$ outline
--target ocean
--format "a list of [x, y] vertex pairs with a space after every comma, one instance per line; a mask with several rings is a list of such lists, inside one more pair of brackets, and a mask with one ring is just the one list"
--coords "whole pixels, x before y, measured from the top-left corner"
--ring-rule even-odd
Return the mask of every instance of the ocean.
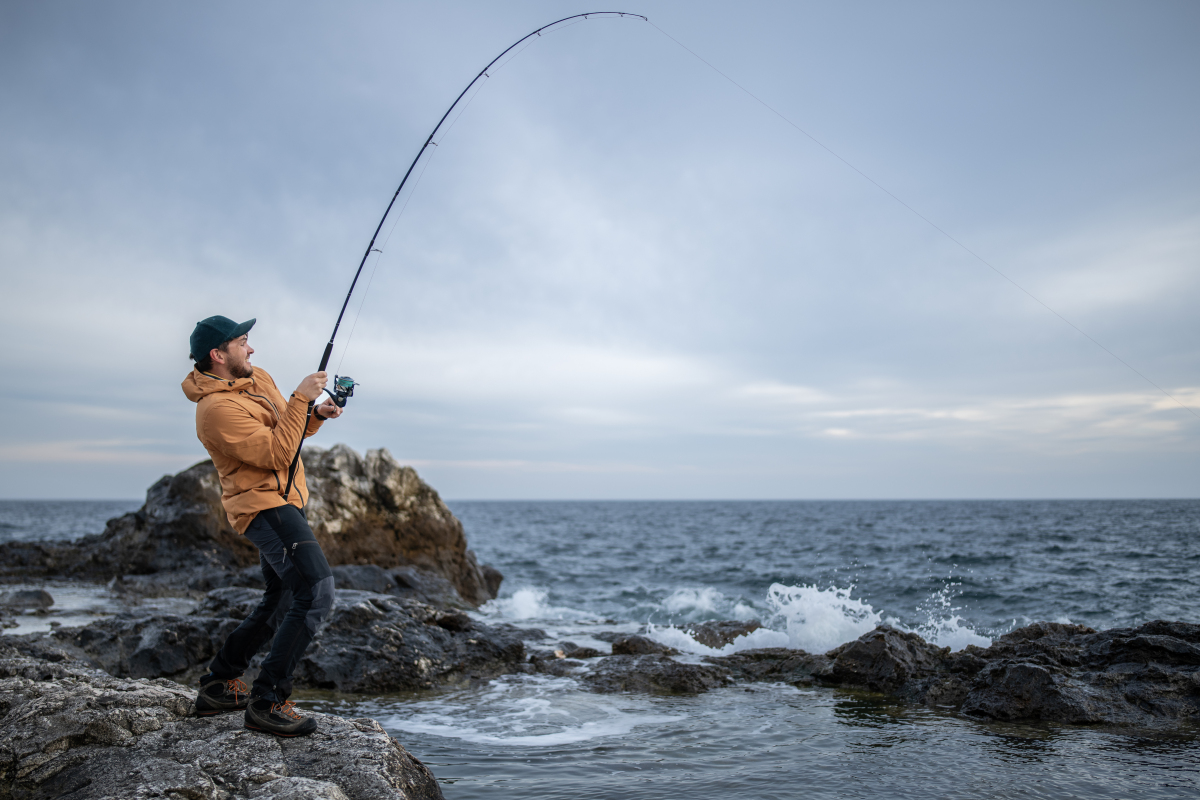
[[[713, 619], [760, 619], [765, 626], [730, 648], [784, 645], [822, 652], [886, 621], [954, 649], [982, 643], [1033, 620], [1069, 621], [1104, 629], [1158, 619], [1198, 621], [1200, 604], [1200, 501], [575, 502], [449, 502], [480, 559], [505, 573], [501, 596], [476, 612], [478, 619], [541, 628], [553, 640], [602, 646], [593, 635], [605, 631], [642, 631], [697, 658], [713, 653], [682, 632], [687, 623]], [[418, 694], [351, 697], [307, 692], [301, 704], [347, 716], [373, 716], [440, 777], [447, 798], [923, 798], [1191, 798], [1200, 795], [1200, 728], [1186, 726], [1156, 731], [1055, 725], [983, 723], [958, 717], [951, 710], [910, 707], [870, 693], [761, 684], [735, 686], [690, 698], [591, 694], [570, 677], [507, 676], [480, 687]], [[0, 538], [65, 537], [103, 529], [102, 510], [97, 504], [0, 504]]]

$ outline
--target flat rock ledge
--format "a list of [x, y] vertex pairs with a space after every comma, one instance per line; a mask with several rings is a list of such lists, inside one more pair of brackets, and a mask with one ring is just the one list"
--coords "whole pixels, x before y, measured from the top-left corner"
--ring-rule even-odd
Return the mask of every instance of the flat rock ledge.
[[371, 719], [349, 719], [318, 713], [319, 731], [310, 737], [286, 740], [244, 729], [239, 712], [201, 719], [194, 716], [194, 690], [165, 679], [120, 679], [90, 668], [59, 649], [0, 639], [0, 797], [4, 800], [39, 800], [69, 796], [73, 800], [131, 800], [135, 798], [187, 798], [191, 800], [431, 800], [443, 798], [434, 775]]

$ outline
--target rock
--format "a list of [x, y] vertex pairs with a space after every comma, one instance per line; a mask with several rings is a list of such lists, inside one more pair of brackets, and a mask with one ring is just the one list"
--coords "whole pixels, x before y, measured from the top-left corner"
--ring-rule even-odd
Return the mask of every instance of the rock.
[[338, 588], [373, 592], [378, 593], [388, 593], [396, 589], [396, 580], [388, 572], [378, 565], [370, 564], [358, 564], [354, 565], [340, 565], [331, 567]]
[[679, 651], [643, 636], [637, 635], [627, 635], [612, 641], [612, 655], [640, 655], [651, 654], [678, 655]]
[[833, 659], [825, 655], [811, 655], [802, 650], [779, 648], [763, 648], [736, 652], [728, 656], [708, 657], [705, 661], [725, 668], [737, 679], [747, 681], [785, 682], [797, 686], [807, 686], [831, 680]]
[[578, 646], [572, 642], [563, 642], [558, 646], [566, 658], [577, 659], [589, 659], [609, 655], [601, 652], [595, 648]]
[[468, 549], [462, 526], [431, 487], [422, 482], [413, 468], [400, 466], [385, 449], [369, 450], [363, 458], [343, 444], [329, 449], [307, 448], [304, 459], [311, 493], [307, 509], [309, 521], [331, 564], [371, 564], [384, 568], [413, 565], [449, 581], [464, 601], [477, 606], [495, 597], [473, 553]]
[[18, 612], [31, 609], [38, 610], [47, 610], [54, 604], [53, 598], [47, 591], [40, 589], [34, 590], [17, 590], [0, 593], [0, 606], [12, 611]]
[[879, 692], [892, 693], [898, 691], [908, 683], [931, 675], [942, 669], [950, 648], [939, 648], [926, 642], [918, 634], [902, 632], [886, 625], [881, 625], [854, 641], [840, 646], [826, 655], [833, 660], [828, 680], [839, 685], [857, 686]]
[[46, 633], [26, 635], [23, 639], [43, 640], [116, 677], [142, 678], [177, 677], [190, 680], [193, 668], [202, 667], [210, 661], [225, 638], [238, 624], [237, 619], [163, 614], [124, 614], [94, 622], [84, 627], [61, 627]]
[[[524, 638], [541, 638], [542, 632], [477, 623], [462, 611], [433, 606], [413, 600], [357, 590], [335, 590], [335, 607], [328, 621], [317, 634], [297, 668], [295, 678], [297, 687], [333, 689], [346, 692], [385, 692], [428, 688], [488, 678], [522, 670], [525, 658]], [[57, 648], [116, 677], [150, 678], [165, 677], [191, 682], [202, 673], [230, 632], [257, 606], [262, 592], [243, 588], [226, 588], [211, 591], [191, 615], [127, 613], [79, 627], [65, 627], [15, 638], [32, 645]]]
[[295, 675], [297, 685], [348, 692], [384, 692], [425, 689], [451, 684], [459, 684], [523, 670], [525, 658], [523, 638], [541, 632], [529, 632], [507, 625], [484, 625], [459, 612], [451, 612], [413, 600], [365, 592], [354, 594], [338, 590], [338, 601], [328, 622], [314, 640], [299, 663]]
[[[502, 577], [498, 571], [481, 567], [467, 545], [462, 526], [432, 489], [409, 467], [399, 466], [386, 450], [369, 450], [364, 458], [342, 444], [327, 450], [308, 446], [304, 455], [310, 498], [305, 513], [331, 565], [351, 566], [341, 576], [346, 586], [474, 607], [496, 596]], [[220, 483], [211, 461], [203, 461], [173, 476], [165, 476], [149, 489], [142, 509], [109, 521], [104, 533], [68, 543], [11, 542], [0, 545], [0, 577], [23, 579], [33, 576], [57, 575], [97, 581], [117, 580], [114, 589], [144, 596], [199, 593], [230, 585], [261, 585], [256, 548], [231, 528], [220, 501]], [[379, 572], [406, 567], [391, 575], [391, 585]]]
[[1006, 634], [986, 649], [975, 648], [970, 655], [979, 660], [961, 709], [970, 716], [1004, 720], [1035, 719], [1072, 723], [1142, 725], [1200, 719], [1200, 625], [1178, 622], [1153, 621], [1138, 627], [1097, 632], [1083, 626], [1038, 623]]
[[108, 798], [167, 797], [221, 800], [328, 798], [352, 800], [435, 800], [443, 796], [433, 775], [372, 720], [314, 714], [320, 727], [311, 737], [284, 740], [244, 729], [240, 713], [204, 718], [192, 717], [195, 691], [166, 680], [122, 680], [103, 674], [61, 654], [22, 647], [6, 638], [0, 641], [0, 798]]
[[621, 655], [604, 658], [589, 672], [582, 676], [582, 680], [592, 691], [605, 693], [628, 692], [655, 694], [696, 694], [726, 685], [730, 682], [730, 673], [720, 665], [680, 663], [664, 655], [643, 655], [637, 656]]
[[725, 621], [712, 621], [688, 626], [682, 629], [699, 643], [710, 648], [719, 649], [731, 643], [736, 639], [762, 627], [760, 621], [723, 620]]

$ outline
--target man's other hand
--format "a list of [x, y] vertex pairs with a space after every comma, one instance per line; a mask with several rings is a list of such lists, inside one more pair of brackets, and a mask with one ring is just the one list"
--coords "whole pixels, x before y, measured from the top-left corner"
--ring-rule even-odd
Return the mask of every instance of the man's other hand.
[[336, 405], [331, 398], [327, 398], [324, 403], [317, 407], [316, 412], [320, 418], [327, 420], [337, 418], [343, 413], [344, 409]]
[[304, 379], [296, 389], [295, 393], [309, 402], [314, 402], [321, 397], [322, 391], [328, 383], [328, 377], [326, 372], [322, 371], [310, 375]]

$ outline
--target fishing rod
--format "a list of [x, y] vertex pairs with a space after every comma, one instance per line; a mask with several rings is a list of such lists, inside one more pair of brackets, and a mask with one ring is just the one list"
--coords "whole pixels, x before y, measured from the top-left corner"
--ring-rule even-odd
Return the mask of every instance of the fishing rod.
[[[627, 12], [603, 11], [581, 13], [566, 17], [538, 28], [515, 42], [490, 61], [471, 81], [457, 97], [444, 114], [427, 138], [410, 165], [384, 212], [360, 261], [320, 361], [318, 372], [324, 372], [330, 359], [335, 339], [351, 298], [366, 262], [375, 247], [376, 240], [397, 199], [418, 162], [431, 144], [436, 145], [434, 138], [450, 115], [470, 89], [483, 77], [490, 77], [487, 71], [517, 46], [549, 29], [571, 20], [599, 17], [637, 18], [649, 23], [648, 17]], [[356, 385], [355, 381], [347, 376], [334, 376], [334, 391], [324, 390], [339, 408], [344, 408]], [[284, 494], [285, 502], [289, 496], [298, 466], [304, 439], [303, 433], [307, 428], [313, 414], [315, 401], [309, 401], [301, 439], [289, 468], [287, 485]]]

